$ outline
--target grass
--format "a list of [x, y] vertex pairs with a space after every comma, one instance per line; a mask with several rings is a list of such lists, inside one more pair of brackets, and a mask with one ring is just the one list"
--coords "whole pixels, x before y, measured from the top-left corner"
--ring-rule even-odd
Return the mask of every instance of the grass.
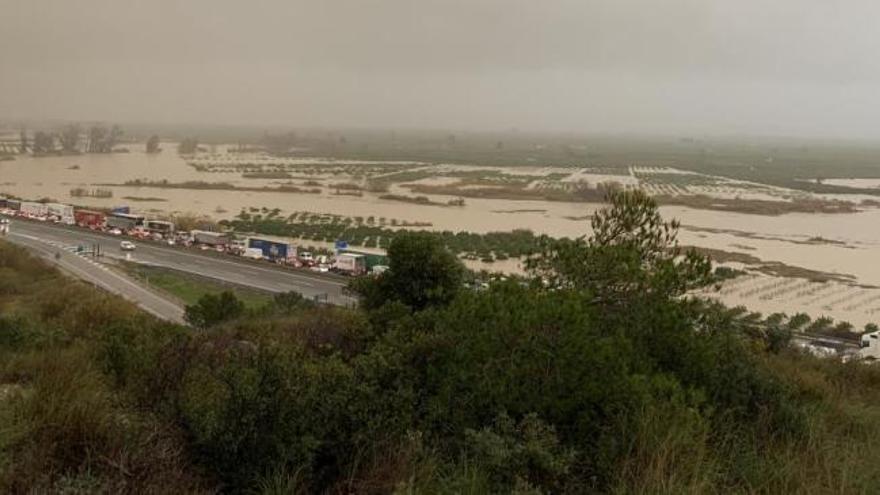
[[[439, 329], [457, 324], [457, 332], [435, 341], [417, 334], [412, 347], [382, 351], [404, 337], [393, 332], [368, 354], [361, 349], [363, 337], [374, 339], [362, 314], [340, 308], [316, 307], [279, 315], [248, 318], [201, 333], [159, 322], [123, 300], [68, 278], [19, 249], [0, 241], [0, 493], [241, 493], [247, 486], [259, 493], [498, 493], [512, 492], [499, 489], [497, 477], [538, 467], [566, 466], [585, 473], [591, 466], [571, 463], [570, 452], [556, 447], [573, 443], [577, 434], [520, 421], [512, 431], [485, 420], [445, 445], [413, 428], [399, 441], [385, 434], [411, 415], [449, 406], [438, 431], [455, 421], [466, 426], [468, 402], [414, 402], [420, 389], [408, 387], [450, 377], [438, 391], [452, 384], [470, 392], [475, 376], [494, 392], [493, 384], [514, 384], [516, 354], [508, 351], [548, 335], [546, 342], [555, 343], [565, 324], [573, 337], [591, 325], [578, 319], [566, 324], [569, 306], [548, 317], [527, 312], [505, 320], [503, 305], [479, 328], [476, 302], [503, 303], [500, 299], [474, 299], [460, 313], [448, 313]], [[626, 441], [600, 490], [576, 485], [566, 493], [877, 493], [880, 483], [880, 367], [824, 360], [788, 350], [777, 354], [754, 354], [757, 365], [784, 384], [787, 398], [803, 406], [804, 425], [797, 435], [762, 430], [772, 425], [760, 412], [753, 419], [733, 421], [728, 411], [700, 411], [716, 404], [714, 398], [674, 393], [666, 377], [657, 378], [658, 399], [642, 409], [613, 410], [618, 416], [633, 415], [627, 430], [602, 436], [612, 442]], [[566, 395], [596, 389], [606, 377], [576, 374], [561, 378]], [[565, 370], [535, 352], [524, 354], [521, 363], [544, 362], [548, 371]], [[561, 346], [552, 359], [578, 363], [584, 355]], [[458, 362], [456, 355], [485, 348], [479, 355], [498, 358]], [[229, 471], [243, 465], [237, 485], [223, 484]], [[473, 334], [479, 337], [465, 345], [451, 345]], [[522, 325], [522, 334], [505, 333], [506, 328]], [[541, 400], [555, 391], [542, 389], [534, 395]], [[518, 493], [538, 493], [529, 489], [524, 478]], [[599, 344], [584, 338], [584, 349]], [[760, 389], [734, 389], [768, 395]], [[464, 368], [458, 375], [440, 373]]]
[[193, 305], [203, 296], [209, 294], [218, 294], [226, 290], [230, 290], [251, 309], [257, 309], [272, 301], [272, 296], [265, 292], [224, 283], [210, 279], [163, 268], [140, 265], [133, 263], [124, 262], [123, 267], [124, 271], [135, 278], [178, 299], [186, 305]]

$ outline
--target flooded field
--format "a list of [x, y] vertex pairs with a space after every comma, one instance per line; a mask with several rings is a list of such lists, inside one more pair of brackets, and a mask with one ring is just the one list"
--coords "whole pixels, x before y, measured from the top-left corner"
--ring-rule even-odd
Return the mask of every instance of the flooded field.
[[[403, 161], [336, 160], [325, 158], [279, 158], [256, 154], [229, 153], [222, 147], [216, 152], [183, 157], [174, 152], [175, 143], [163, 143], [164, 152], [150, 155], [141, 152], [43, 157], [18, 156], [12, 161], [0, 162], [0, 193], [27, 198], [48, 198], [81, 205], [108, 207], [126, 204], [143, 213], [199, 213], [226, 220], [251, 207], [279, 208], [283, 214], [297, 211], [394, 218], [404, 222], [431, 223], [431, 229], [482, 233], [523, 229], [558, 237], [588, 235], [590, 214], [601, 206], [598, 202], [532, 199], [531, 191], [556, 190], [569, 192], [612, 184], [616, 187], [640, 187], [655, 195], [703, 195], [715, 198], [757, 198], [763, 201], [790, 202], [797, 199], [827, 200], [823, 195], [664, 167], [633, 166], [615, 170], [594, 170], [589, 167], [487, 167]], [[681, 221], [680, 243], [753, 257], [753, 266], [772, 262], [828, 275], [834, 282], [816, 283], [806, 279], [759, 273], [732, 282], [716, 295], [729, 304], [743, 304], [755, 311], [824, 314], [858, 323], [880, 319], [880, 287], [880, 220], [880, 210], [854, 196], [858, 211], [850, 213], [794, 213], [767, 215], [663, 205], [664, 216]], [[503, 191], [511, 197], [478, 197], [427, 193], [420, 188]], [[112, 197], [70, 196], [74, 189], [112, 191]], [[415, 197], [422, 194], [431, 201], [425, 204], [380, 198], [384, 195]], [[516, 272], [517, 260], [496, 263], [493, 268]], [[462, 206], [446, 206], [452, 200], [461, 200]]]

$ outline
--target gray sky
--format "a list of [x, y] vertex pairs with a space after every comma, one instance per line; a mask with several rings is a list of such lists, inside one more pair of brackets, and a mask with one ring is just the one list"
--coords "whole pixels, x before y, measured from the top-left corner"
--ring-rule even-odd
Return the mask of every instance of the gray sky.
[[311, 126], [357, 126], [556, 130], [592, 132], [738, 133], [880, 138], [880, 29], [880, 3], [875, 0], [503, 0], [76, 0], [0, 0], [0, 118], [29, 118]]

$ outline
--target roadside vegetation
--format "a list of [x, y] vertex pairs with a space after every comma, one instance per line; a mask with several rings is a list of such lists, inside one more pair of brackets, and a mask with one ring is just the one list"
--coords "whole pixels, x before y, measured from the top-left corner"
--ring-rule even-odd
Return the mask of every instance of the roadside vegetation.
[[207, 295], [218, 295], [224, 292], [230, 292], [248, 308], [256, 309], [272, 301], [269, 293], [223, 283], [208, 278], [168, 269], [122, 261], [121, 268], [124, 272], [151, 288], [164, 292], [186, 305], [197, 304], [200, 299]]
[[661, 220], [653, 202], [637, 192], [612, 196], [613, 205], [594, 216], [592, 238], [544, 242], [527, 278], [494, 282], [482, 290], [464, 290], [465, 270], [436, 237], [423, 233], [401, 234], [389, 248], [390, 269], [379, 277], [360, 279], [351, 288], [362, 297], [360, 309], [313, 306], [295, 294], [281, 294], [260, 308], [248, 308], [229, 292], [204, 296], [186, 310], [192, 329], [159, 322], [117, 298], [68, 279], [15, 247], [0, 244], [0, 492], [148, 493], [634, 493], [875, 493], [880, 487], [880, 368], [820, 359], [792, 350], [787, 333], [767, 322], [755, 322], [717, 304], [681, 296], [714, 280], [705, 257], [675, 247], [676, 224]]

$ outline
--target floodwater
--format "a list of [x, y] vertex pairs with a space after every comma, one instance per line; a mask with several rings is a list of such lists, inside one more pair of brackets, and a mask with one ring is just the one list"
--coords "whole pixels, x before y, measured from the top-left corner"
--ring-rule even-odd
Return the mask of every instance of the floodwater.
[[[321, 195], [294, 193], [173, 189], [98, 186], [107, 183], [122, 183], [133, 179], [166, 180], [173, 183], [188, 181], [226, 182], [239, 186], [276, 186], [283, 181], [275, 179], [243, 179], [239, 173], [199, 172], [178, 156], [173, 143], [164, 143], [164, 152], [150, 156], [137, 149], [129, 153], [36, 158], [21, 156], [14, 161], [0, 162], [0, 192], [30, 199], [47, 197], [80, 205], [110, 207], [125, 204], [140, 212], [175, 212], [204, 214], [218, 218], [228, 218], [249, 207], [281, 208], [282, 212], [307, 211], [352, 216], [373, 216], [412, 222], [430, 222], [435, 230], [486, 232], [526, 229], [555, 236], [579, 237], [589, 232], [589, 216], [601, 205], [540, 201], [520, 201], [467, 198], [465, 207], [448, 207], [414, 204], [378, 199], [376, 194], [366, 193], [361, 197], [332, 195], [326, 189]], [[749, 254], [767, 261], [775, 261], [820, 271], [854, 276], [857, 284], [880, 285], [880, 209], [871, 209], [851, 214], [789, 214], [781, 216], [766, 216], [691, 209], [682, 207], [663, 207], [662, 212], [668, 218], [676, 218], [685, 226], [679, 234], [680, 243]], [[75, 187], [112, 189], [114, 198], [71, 198], [69, 192]], [[137, 202], [125, 200], [125, 196], [163, 198], [163, 202]], [[600, 175], [592, 179], [589, 175], [579, 171], [577, 176], [592, 183], [614, 178]], [[345, 177], [324, 177], [323, 182], [346, 182]], [[323, 160], [298, 159], [298, 163], [319, 163]], [[433, 196], [434, 201], [445, 202], [453, 197]], [[393, 187], [391, 192], [409, 194], [407, 190]], [[805, 243], [812, 238], [822, 238], [821, 242]], [[356, 164], [348, 161], [334, 161], [333, 164]], [[757, 298], [750, 306], [764, 304]]]

